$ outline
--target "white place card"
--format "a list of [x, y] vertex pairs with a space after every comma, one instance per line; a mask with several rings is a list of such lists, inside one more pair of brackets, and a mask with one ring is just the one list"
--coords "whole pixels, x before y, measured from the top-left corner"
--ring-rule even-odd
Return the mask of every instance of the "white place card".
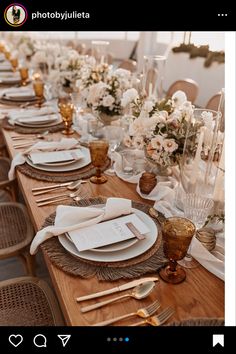
[[136, 237], [132, 231], [126, 226], [126, 223], [132, 223], [139, 232], [144, 235], [150, 231], [147, 225], [141, 221], [141, 220], [137, 215], [133, 214], [128, 215], [124, 216], [107, 221], [81, 229], [73, 231], [68, 232], [71, 239], [78, 250], [79, 251], [83, 251], [104, 246], [120, 242], [129, 239]]
[[73, 150], [66, 150], [47, 152], [32, 152], [30, 155], [31, 161], [32, 159], [33, 164], [52, 163], [76, 160], [83, 158], [83, 154], [80, 149], [75, 149]]

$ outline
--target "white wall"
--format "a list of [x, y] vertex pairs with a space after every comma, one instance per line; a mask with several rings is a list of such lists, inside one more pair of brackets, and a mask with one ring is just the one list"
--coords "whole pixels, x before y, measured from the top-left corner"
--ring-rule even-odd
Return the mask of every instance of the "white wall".
[[221, 63], [213, 62], [210, 67], [206, 68], [204, 65], [205, 58], [199, 58], [189, 59], [189, 53], [174, 53], [170, 50], [166, 65], [164, 85], [164, 89], [167, 90], [172, 83], [177, 80], [186, 78], [190, 78], [194, 80], [198, 83], [199, 87], [199, 93], [197, 98], [195, 102], [196, 105], [204, 107], [209, 99], [209, 98], [222, 89], [225, 85], [225, 65]]

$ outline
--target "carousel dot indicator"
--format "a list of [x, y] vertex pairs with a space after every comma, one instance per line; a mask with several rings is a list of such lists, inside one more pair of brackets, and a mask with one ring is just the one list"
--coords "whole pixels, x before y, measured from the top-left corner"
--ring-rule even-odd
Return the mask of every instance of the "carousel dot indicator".
[[129, 337], [127, 337], [123, 340], [126, 342], [129, 342]]

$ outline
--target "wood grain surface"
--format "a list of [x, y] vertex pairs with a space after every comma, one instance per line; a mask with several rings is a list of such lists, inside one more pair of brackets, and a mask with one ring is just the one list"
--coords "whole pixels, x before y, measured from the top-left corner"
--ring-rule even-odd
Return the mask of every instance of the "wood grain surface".
[[[207, 318], [224, 317], [224, 282], [209, 272], [200, 265], [196, 268], [192, 269], [186, 269], [187, 277], [183, 283], [176, 285], [167, 284], [160, 279], [154, 290], [148, 298], [138, 301], [130, 298], [121, 302], [115, 303], [101, 309], [82, 314], [80, 311], [80, 307], [90, 304], [97, 303], [98, 299], [76, 303], [75, 298], [81, 296], [94, 292], [102, 291], [126, 282], [126, 280], [122, 280], [113, 282], [98, 281], [95, 277], [90, 279], [84, 279], [68, 275], [54, 266], [45, 255], [45, 260], [53, 283], [54, 289], [59, 301], [67, 325], [80, 326], [88, 326], [107, 319], [127, 313], [136, 311], [139, 308], [148, 305], [156, 299], [160, 299], [161, 307], [160, 311], [166, 307], [171, 306], [175, 309], [175, 313], [167, 322], [177, 321], [194, 318]], [[50, 185], [50, 183], [34, 180], [20, 173], [17, 173], [18, 183], [26, 203], [35, 230], [39, 229], [47, 216], [55, 210], [56, 205], [52, 205], [39, 208], [36, 204], [36, 198], [32, 194], [31, 188]], [[143, 199], [136, 193], [136, 185], [124, 182], [117, 177], [112, 177], [108, 176], [108, 182], [102, 185], [96, 185], [89, 182], [82, 186], [88, 192], [89, 196], [104, 196], [108, 197], [112, 196], [129, 198], [133, 200], [141, 201], [152, 206], [153, 202]], [[13, 149], [11, 136], [18, 133], [6, 131], [3, 131], [10, 157], [13, 157], [17, 151]], [[138, 320], [133, 318], [114, 324], [117, 325], [128, 325]], [[60, 133], [56, 133], [49, 136], [57, 139], [61, 137]], [[109, 299], [116, 296], [116, 293], [102, 298], [101, 300]], [[147, 275], [158, 276], [158, 272]], [[70, 199], [65, 204], [70, 203]], [[60, 191], [66, 191], [66, 189]]]

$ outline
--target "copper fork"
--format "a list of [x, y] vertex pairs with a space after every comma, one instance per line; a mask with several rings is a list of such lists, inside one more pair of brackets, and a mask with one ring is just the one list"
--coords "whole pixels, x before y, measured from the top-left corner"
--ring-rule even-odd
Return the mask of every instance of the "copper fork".
[[160, 306], [160, 304], [158, 300], [148, 306], [147, 307], [138, 309], [137, 312], [135, 312], [124, 315], [111, 319], [97, 323], [91, 326], [105, 326], [121, 320], [125, 319], [129, 317], [138, 316], [142, 318], [147, 318], [153, 315], [157, 310]]
[[153, 326], [159, 326], [163, 324], [172, 316], [175, 311], [170, 307], [168, 307], [159, 314], [148, 318], [144, 320], [131, 325], [129, 326], [139, 326], [145, 324], [149, 324]]

